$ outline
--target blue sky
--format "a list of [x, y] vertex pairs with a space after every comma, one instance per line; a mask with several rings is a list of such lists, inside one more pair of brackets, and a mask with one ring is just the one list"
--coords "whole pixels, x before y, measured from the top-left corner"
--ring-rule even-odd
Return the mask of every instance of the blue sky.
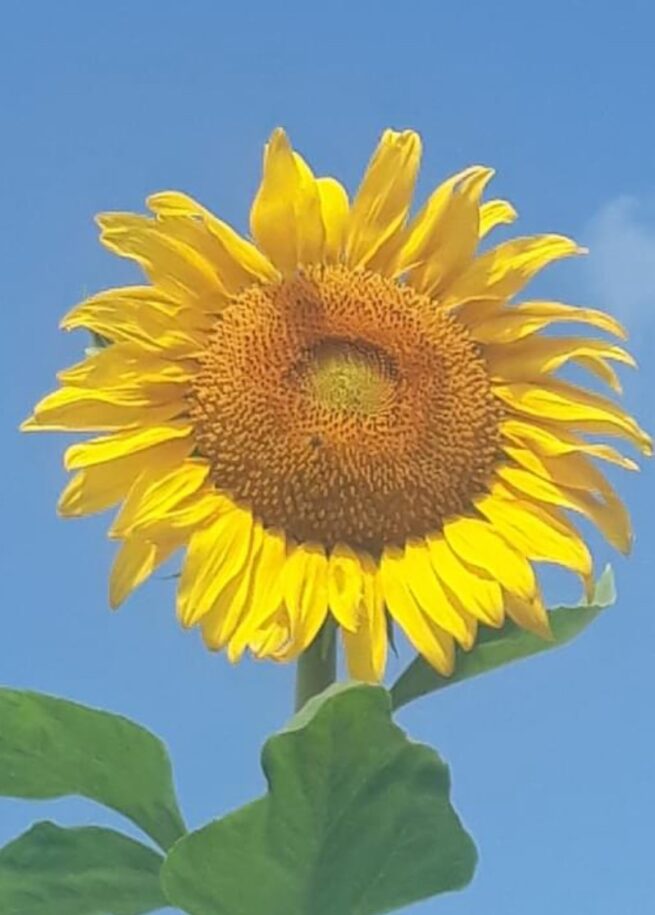
[[[421, 192], [451, 171], [479, 161], [498, 168], [493, 194], [508, 195], [521, 213], [520, 232], [559, 230], [594, 246], [589, 258], [559, 266], [535, 285], [538, 292], [611, 309], [627, 321], [642, 370], [626, 378], [627, 403], [653, 431], [655, 268], [655, 128], [651, 113], [655, 70], [651, 45], [655, 19], [651, 3], [555, 0], [548, 4], [465, 2], [240, 2], [28, 2], [4, 5], [0, 55], [0, 80], [3, 267], [0, 271], [4, 537], [0, 558], [3, 594], [0, 678], [7, 685], [34, 688], [124, 713], [164, 736], [172, 751], [182, 804], [193, 827], [261, 792], [258, 747], [289, 714], [292, 669], [247, 663], [236, 668], [203, 650], [196, 634], [181, 633], [174, 620], [172, 584], [156, 579], [115, 615], [106, 608], [106, 579], [113, 549], [105, 539], [106, 517], [66, 523], [55, 516], [64, 437], [21, 437], [15, 429], [36, 399], [51, 388], [56, 370], [78, 358], [85, 340], [57, 331], [58, 318], [86, 293], [135, 279], [131, 267], [102, 251], [96, 241], [92, 215], [102, 209], [138, 209], [151, 191], [175, 187], [194, 194], [243, 229], [265, 138], [280, 123], [320, 172], [338, 174], [352, 189], [380, 131], [386, 126], [417, 128], [426, 142]], [[631, 915], [649, 910], [655, 890], [652, 856], [655, 754], [652, 705], [655, 683], [651, 566], [655, 537], [651, 519], [655, 480], [653, 465], [619, 483], [633, 512], [638, 541], [632, 558], [615, 562], [620, 602], [573, 646], [422, 700], [400, 716], [413, 736], [436, 746], [452, 767], [455, 803], [478, 843], [482, 859], [475, 882], [466, 892], [415, 906], [416, 915], [465, 913]], [[90, 803], [69, 800], [45, 804], [0, 801], [0, 841], [16, 835], [35, 819], [50, 815], [63, 823], [119, 822]], [[578, 597], [572, 582], [549, 580], [549, 591], [560, 601]], [[594, 539], [600, 566], [610, 554]]]

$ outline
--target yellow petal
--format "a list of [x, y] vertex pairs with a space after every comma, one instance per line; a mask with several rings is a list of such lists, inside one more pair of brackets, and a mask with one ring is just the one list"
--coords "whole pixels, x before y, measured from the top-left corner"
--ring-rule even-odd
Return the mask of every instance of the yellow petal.
[[499, 583], [486, 575], [473, 569], [457, 557], [441, 534], [426, 538], [433, 567], [450, 597], [457, 598], [469, 613], [482, 622], [493, 627], [500, 627], [504, 619], [502, 593]]
[[195, 530], [213, 522], [220, 516], [233, 509], [233, 501], [217, 491], [209, 480], [205, 485], [189, 496], [166, 508], [131, 523], [131, 532], [147, 539], [156, 539], [170, 532], [189, 532], [189, 536]]
[[513, 223], [517, 217], [517, 213], [513, 206], [507, 201], [500, 199], [494, 199], [483, 204], [480, 208], [479, 233], [480, 238], [483, 238], [498, 225]]
[[564, 486], [538, 476], [520, 467], [500, 466], [495, 473], [513, 490], [518, 491], [538, 501], [579, 512], [591, 520], [610, 543], [621, 552], [629, 553], [632, 542], [632, 535], [629, 517], [623, 505], [615, 495], [604, 495], [602, 501], [589, 493]]
[[203, 638], [207, 646], [212, 650], [221, 650], [232, 636], [241, 618], [248, 612], [251, 602], [256, 569], [264, 534], [261, 524], [256, 522], [253, 526], [247, 554], [241, 568], [218, 594], [209, 612], [202, 618], [201, 625]]
[[587, 546], [568, 520], [561, 516], [556, 517], [537, 504], [521, 500], [501, 484], [495, 483], [490, 494], [476, 501], [476, 507], [507, 540], [531, 560], [556, 563], [577, 573], [586, 579], [592, 574], [592, 558]]
[[209, 466], [204, 460], [191, 458], [172, 468], [167, 467], [155, 468], [148, 466], [134, 483], [125, 502], [110, 529], [110, 536], [122, 538], [130, 535], [138, 525], [147, 525], [149, 521], [157, 522], [187, 498], [195, 494], [203, 485], [209, 472]]
[[211, 258], [223, 283], [228, 290], [233, 293], [256, 282], [275, 282], [279, 277], [278, 272], [264, 254], [225, 223], [188, 195], [173, 191], [168, 191], [151, 195], [147, 200], [148, 207], [161, 218], [184, 218], [194, 220], [199, 219], [209, 235], [212, 243]]
[[402, 551], [394, 548], [386, 548], [383, 554], [378, 574], [385, 601], [390, 613], [399, 624], [418, 652], [437, 670], [445, 676], [451, 675], [454, 665], [454, 645], [452, 637], [430, 621], [421, 610], [411, 591], [407, 586], [402, 568], [404, 557]]
[[421, 154], [421, 144], [419, 136], [411, 131], [398, 132], [387, 129], [370, 161], [366, 172], [352, 205], [346, 243], [346, 262], [351, 268], [366, 267], [384, 244], [402, 229], [410, 207]]
[[577, 365], [585, 369], [605, 383], [615, 393], [619, 395], [623, 394], [623, 386], [616, 370], [603, 357], [599, 357], [595, 354], [580, 354], [574, 360]]
[[136, 343], [145, 349], [164, 352], [169, 356], [177, 357], [194, 355], [203, 348], [205, 337], [211, 327], [211, 319], [197, 309], [183, 306], [150, 285], [110, 289], [86, 299], [69, 312], [60, 323], [61, 328], [69, 331], [78, 328], [86, 328], [112, 341]]
[[444, 305], [474, 296], [490, 295], [511, 298], [517, 294], [538, 271], [556, 260], [584, 252], [573, 241], [557, 234], [514, 238], [492, 249], [474, 260], [468, 269], [453, 281], [444, 293]]
[[270, 657], [277, 660], [278, 653], [283, 651], [290, 642], [290, 629], [288, 616], [285, 610], [281, 609], [276, 616], [261, 627], [253, 636], [249, 645], [251, 651], [258, 659]]
[[162, 467], [176, 465], [183, 461], [188, 451], [188, 444], [174, 440], [118, 459], [84, 468], [73, 477], [61, 494], [58, 505], [58, 512], [65, 517], [76, 517], [105, 510], [124, 498], [138, 477], [146, 466], [156, 470]]
[[424, 208], [407, 230], [407, 239], [402, 249], [396, 270], [399, 274], [409, 269], [408, 282], [420, 292], [436, 297], [447, 283], [466, 268], [474, 256], [479, 240], [480, 199], [486, 185], [495, 172], [491, 169], [477, 165], [451, 178], [435, 191]]
[[458, 320], [465, 324], [474, 335], [476, 328], [480, 325], [484, 325], [492, 319], [502, 313], [505, 302], [503, 298], [488, 296], [468, 298], [453, 304], [451, 310]]
[[573, 452], [556, 456], [550, 456], [540, 455], [530, 448], [515, 447], [506, 445], [503, 450], [512, 460], [539, 476], [570, 488], [581, 489], [590, 492], [596, 491], [603, 494], [613, 491], [608, 481], [601, 472], [585, 455]]
[[342, 633], [348, 671], [351, 678], [367, 682], [378, 682], [382, 679], [386, 665], [387, 649], [387, 628], [383, 594], [378, 580], [376, 566], [371, 559], [361, 556], [361, 565], [363, 584], [362, 597], [358, 613], [358, 626], [354, 633], [342, 628]]
[[518, 419], [511, 418], [505, 420], [502, 425], [503, 436], [518, 445], [535, 450], [544, 456], [553, 457], [578, 452], [615, 464], [625, 469], [634, 471], [638, 470], [638, 465], [631, 459], [626, 457], [611, 446], [601, 443], [589, 443], [572, 434], [560, 429], [554, 431], [536, 423], [525, 422]]
[[316, 185], [320, 201], [321, 215], [324, 227], [325, 237], [323, 260], [327, 263], [339, 263], [342, 254], [349, 217], [350, 206], [347, 193], [341, 184], [333, 178], [324, 177], [316, 179]]
[[191, 437], [193, 430], [190, 424], [182, 422], [171, 422], [164, 424], [128, 430], [90, 440], [70, 446], [65, 453], [64, 463], [67, 470], [74, 470], [113, 460], [148, 449], [163, 442], [175, 440], [185, 440], [188, 444], [188, 452], [192, 450], [194, 444]]
[[521, 381], [536, 380], [545, 374], [555, 372], [563, 366], [572, 361], [584, 366], [605, 380], [609, 380], [615, 388], [614, 374], [608, 376], [605, 360], [613, 360], [634, 367], [635, 363], [633, 358], [625, 349], [602, 340], [573, 337], [532, 337], [520, 342], [516, 341], [509, 346], [505, 344], [487, 346], [485, 350], [485, 359], [493, 376], [500, 381]]
[[444, 528], [445, 539], [453, 551], [468, 564], [482, 570], [491, 577], [497, 580], [504, 589], [528, 600], [533, 598], [536, 588], [535, 576], [529, 561], [512, 547], [485, 521], [474, 518], [461, 517], [445, 523]]
[[58, 380], [65, 385], [99, 390], [127, 402], [146, 406], [150, 404], [160, 404], [185, 395], [185, 389], [197, 370], [190, 362], [164, 358], [131, 343], [120, 342], [103, 349], [80, 362], [58, 373]]
[[527, 337], [554, 323], [576, 323], [587, 324], [623, 339], [627, 337], [626, 331], [616, 319], [602, 311], [551, 301], [528, 301], [501, 310], [495, 314], [490, 313], [484, 322], [478, 322], [473, 331], [473, 337], [483, 343], [507, 343]]
[[265, 149], [262, 181], [251, 210], [251, 231], [260, 248], [265, 252], [276, 267], [286, 274], [292, 273], [299, 265], [317, 263], [322, 260], [325, 236], [319, 191], [313, 174], [301, 157], [294, 153], [284, 131], [278, 128], [273, 133]]
[[349, 547], [343, 544], [338, 544], [331, 552], [328, 562], [328, 598], [330, 609], [339, 624], [343, 627], [353, 632], [358, 628], [358, 609], [362, 600], [363, 582], [362, 570], [358, 555]]
[[193, 305], [203, 310], [220, 310], [227, 300], [228, 292], [219, 277], [214, 265], [204, 256], [189, 245], [179, 241], [153, 220], [146, 217], [128, 213], [102, 213], [95, 219], [102, 230], [100, 238], [105, 247], [117, 254], [137, 261], [153, 284], [176, 301]]
[[33, 415], [21, 424], [21, 431], [108, 431], [125, 428], [137, 424], [159, 424], [170, 420], [184, 412], [186, 408], [184, 400], [179, 396], [163, 403], [154, 405], [139, 391], [109, 391], [65, 386], [47, 395], [35, 406]]
[[423, 541], [412, 541], [406, 546], [404, 562], [400, 568], [405, 578], [405, 582], [425, 615], [447, 632], [454, 636], [463, 647], [468, 649], [472, 646], [475, 634], [475, 627], [471, 625], [470, 618], [463, 618], [445, 590], [433, 567], [427, 544]]
[[310, 645], [326, 618], [328, 606], [327, 561], [322, 546], [305, 543], [296, 547], [287, 558], [283, 572], [283, 590], [284, 598], [291, 622], [291, 629], [296, 651], [300, 652]]
[[516, 624], [546, 640], [552, 641], [553, 637], [548, 614], [539, 595], [529, 602], [509, 592], [505, 596], [505, 607], [507, 614]]
[[240, 620], [228, 646], [228, 655], [232, 661], [238, 660], [247, 646], [255, 636], [256, 632], [275, 616], [283, 601], [282, 580], [282, 572], [287, 556], [286, 542], [283, 532], [268, 529], [264, 534], [253, 577], [248, 613]]
[[634, 419], [609, 400], [579, 387], [560, 381], [550, 380], [547, 385], [523, 384], [519, 383], [494, 386], [494, 394], [515, 412], [553, 423], [563, 423], [569, 428], [591, 433], [597, 432], [625, 438], [647, 455], [652, 454], [652, 443], [650, 438], [639, 426]]
[[62, 492], [57, 506], [59, 514], [64, 517], [77, 517], [103, 511], [115, 504], [125, 497], [141, 468], [141, 462], [137, 461], [133, 472], [124, 473], [116, 472], [115, 462], [96, 466], [79, 472], [72, 478]]
[[178, 616], [183, 626], [188, 627], [199, 621], [212, 607], [221, 591], [239, 574], [247, 559], [253, 534], [253, 519], [249, 512], [235, 507], [221, 516], [207, 527], [194, 533], [190, 541], [178, 589]]
[[137, 538], [131, 538], [123, 542], [115, 558], [110, 577], [110, 605], [114, 610], [125, 600], [127, 596], [141, 584], [185, 542], [182, 538], [169, 538], [161, 542], [152, 542]]

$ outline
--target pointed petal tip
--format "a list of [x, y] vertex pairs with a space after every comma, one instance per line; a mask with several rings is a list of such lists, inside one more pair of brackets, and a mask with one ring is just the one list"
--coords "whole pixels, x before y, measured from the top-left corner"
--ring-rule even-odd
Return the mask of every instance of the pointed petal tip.
[[42, 425], [37, 417], [36, 413], [33, 413], [20, 423], [18, 428], [20, 432], [25, 432], [48, 431], [48, 429]]
[[121, 606], [124, 602], [128, 595], [119, 592], [110, 586], [109, 601], [109, 606], [111, 611], [117, 611]]
[[279, 149], [285, 147], [289, 149], [291, 148], [290, 140], [286, 131], [282, 126], [276, 126], [271, 133], [267, 145], [268, 149]]

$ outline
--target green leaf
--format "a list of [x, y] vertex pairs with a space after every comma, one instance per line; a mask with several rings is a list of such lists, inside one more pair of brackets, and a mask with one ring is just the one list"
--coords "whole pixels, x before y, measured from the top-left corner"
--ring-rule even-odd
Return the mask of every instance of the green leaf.
[[411, 742], [392, 721], [389, 694], [384, 688], [360, 684], [341, 684], [308, 701], [286, 730], [270, 738], [264, 748], [262, 761], [269, 788], [267, 796], [183, 838], [172, 849], [162, 871], [163, 886], [171, 902], [193, 915], [371, 915], [393, 910], [429, 896], [463, 887], [473, 876], [477, 852], [449, 802], [449, 771], [433, 749]]
[[148, 731], [123, 717], [34, 692], [0, 689], [0, 795], [25, 798], [52, 798], [67, 795], [80, 795], [99, 802], [127, 816], [165, 850], [186, 831], [173, 790], [171, 767], [164, 745]]
[[499, 629], [482, 629], [475, 647], [469, 652], [458, 651], [455, 669], [450, 677], [442, 677], [422, 657], [417, 656], [401, 675], [391, 689], [393, 709], [397, 709], [420, 697], [521, 659], [556, 648], [572, 640], [596, 618], [601, 611], [615, 602], [616, 595], [612, 570], [608, 565], [597, 582], [590, 603], [570, 608], [562, 607], [551, 610], [549, 614], [553, 636], [552, 641], [546, 640], [519, 627], [509, 620]]
[[95, 827], [64, 829], [48, 821], [35, 825], [27, 832], [0, 850], [0, 911], [5, 915], [122, 915], [141, 915], [167, 906], [159, 881], [162, 859], [156, 852], [117, 832]]

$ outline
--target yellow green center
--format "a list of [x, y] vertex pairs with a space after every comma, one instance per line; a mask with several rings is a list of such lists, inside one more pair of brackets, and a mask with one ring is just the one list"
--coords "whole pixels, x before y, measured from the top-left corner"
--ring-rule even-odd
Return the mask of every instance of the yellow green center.
[[324, 340], [316, 346], [300, 372], [304, 379], [308, 391], [323, 407], [340, 412], [371, 416], [386, 408], [393, 400], [397, 372], [392, 362], [385, 353], [362, 342], [335, 340]]

